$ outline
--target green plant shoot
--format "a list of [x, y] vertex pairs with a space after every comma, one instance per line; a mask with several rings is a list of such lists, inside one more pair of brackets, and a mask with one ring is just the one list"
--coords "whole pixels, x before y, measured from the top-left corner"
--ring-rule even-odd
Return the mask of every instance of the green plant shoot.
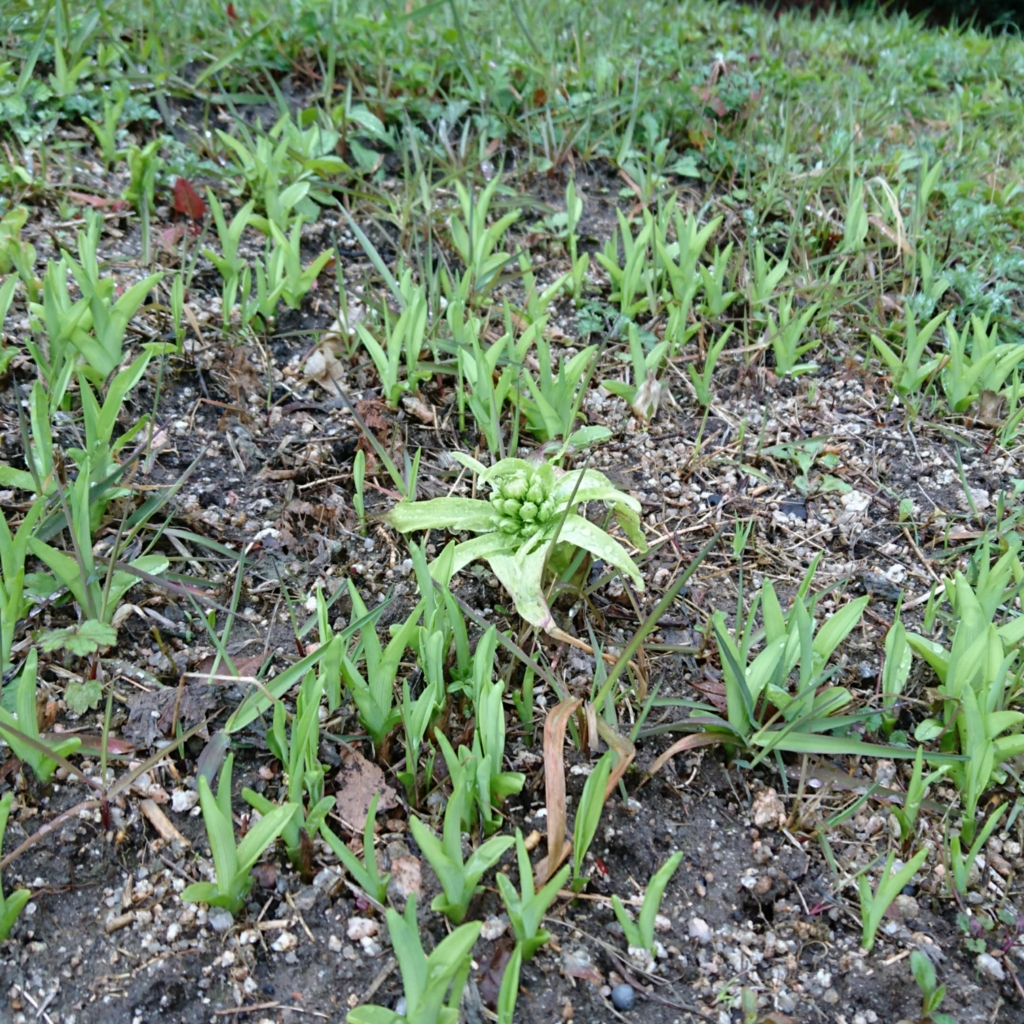
[[240, 910], [253, 883], [250, 871], [264, 851], [283, 831], [298, 809], [298, 805], [289, 803], [275, 809], [250, 828], [236, 848], [231, 807], [231, 786], [233, 754], [229, 754], [221, 771], [216, 797], [212, 792], [206, 776], [199, 775], [197, 786], [215, 868], [216, 882], [193, 883], [182, 892], [182, 900], [222, 907], [235, 914]]
[[490, 500], [454, 497], [399, 503], [386, 518], [398, 532], [435, 529], [474, 532], [478, 537], [455, 544], [443, 584], [447, 585], [452, 575], [474, 560], [485, 560], [513, 599], [517, 611], [525, 620], [556, 638], [579, 646], [581, 642], [562, 631], [556, 624], [544, 595], [543, 572], [557, 545], [584, 549], [630, 577], [639, 591], [645, 589], [638, 567], [620, 543], [599, 527], [572, 510], [589, 500], [606, 502], [638, 551], [647, 551], [640, 527], [638, 500], [618, 490], [603, 473], [587, 469], [564, 472], [549, 463], [536, 463], [516, 458], [503, 459], [490, 468], [459, 452], [453, 457], [470, 469], [491, 489]]

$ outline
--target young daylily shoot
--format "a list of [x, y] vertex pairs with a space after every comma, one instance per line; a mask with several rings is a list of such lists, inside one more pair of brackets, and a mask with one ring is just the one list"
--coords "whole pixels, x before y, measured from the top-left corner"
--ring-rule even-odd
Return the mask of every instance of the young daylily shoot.
[[489, 468], [460, 452], [452, 456], [478, 476], [480, 482], [490, 488], [490, 500], [454, 497], [399, 503], [385, 518], [399, 532], [435, 529], [476, 533], [477, 537], [451, 545], [430, 567], [433, 575], [446, 585], [452, 576], [474, 560], [485, 560], [513, 599], [520, 616], [559, 640], [583, 647], [582, 642], [566, 634], [556, 625], [546, 599], [542, 580], [545, 566], [552, 558], [581, 548], [631, 578], [639, 591], [645, 589], [638, 567], [622, 545], [600, 527], [574, 511], [581, 504], [600, 501], [608, 507], [639, 552], [647, 551], [639, 520], [640, 502], [619, 490], [603, 473], [588, 469], [564, 471], [547, 462], [507, 457]]

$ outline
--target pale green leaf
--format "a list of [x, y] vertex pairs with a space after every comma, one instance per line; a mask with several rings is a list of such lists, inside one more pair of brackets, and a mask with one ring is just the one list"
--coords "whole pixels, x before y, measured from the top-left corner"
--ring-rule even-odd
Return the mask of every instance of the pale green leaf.
[[570, 513], [565, 517], [558, 535], [559, 540], [588, 550], [597, 558], [611, 565], [630, 576], [638, 591], [643, 591], [645, 587], [639, 568], [621, 545], [601, 528], [580, 516]]
[[443, 497], [424, 501], [400, 502], [384, 517], [394, 529], [404, 533], [431, 529], [466, 530], [474, 532], [489, 531], [495, 529], [495, 513], [490, 503], [480, 499], [453, 497]]

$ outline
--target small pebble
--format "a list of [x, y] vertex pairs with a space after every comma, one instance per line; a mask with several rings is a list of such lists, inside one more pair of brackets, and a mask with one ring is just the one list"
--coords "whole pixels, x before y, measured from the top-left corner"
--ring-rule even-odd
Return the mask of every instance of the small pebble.
[[613, 987], [611, 993], [611, 1001], [616, 1010], [621, 1011], [627, 1011], [634, 1008], [636, 999], [634, 990], [632, 986], [624, 982]]
[[208, 922], [215, 932], [219, 933], [223, 933], [227, 931], [232, 927], [234, 922], [233, 915], [228, 911], [221, 908], [211, 909], [208, 916]]
[[1005, 973], [1004, 969], [998, 960], [988, 953], [983, 953], [978, 956], [975, 962], [977, 970], [981, 974], [994, 981], [1001, 982], [1005, 980]]

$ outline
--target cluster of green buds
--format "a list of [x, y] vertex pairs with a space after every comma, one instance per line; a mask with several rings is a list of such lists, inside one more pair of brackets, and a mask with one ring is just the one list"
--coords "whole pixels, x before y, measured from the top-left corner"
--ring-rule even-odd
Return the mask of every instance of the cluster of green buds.
[[477, 534], [468, 540], [452, 541], [430, 567], [431, 574], [446, 585], [456, 573], [473, 561], [484, 560], [511, 596], [522, 618], [560, 640], [581, 645], [557, 626], [546, 601], [543, 579], [546, 563], [556, 545], [586, 550], [598, 559], [628, 576], [640, 591], [644, 583], [638, 566], [622, 545], [601, 527], [577, 513], [576, 507], [601, 501], [640, 552], [648, 550], [640, 522], [641, 502], [618, 489], [603, 473], [586, 468], [566, 472], [545, 461], [505, 458], [488, 467], [460, 451], [452, 457], [475, 474], [479, 483], [491, 489], [490, 500], [453, 496], [398, 503], [386, 517], [391, 526], [401, 532], [437, 529]]
[[490, 502], [497, 515], [497, 527], [504, 534], [518, 536], [524, 540], [531, 538], [557, 514], [557, 507], [552, 495], [555, 481], [551, 466], [547, 463], [525, 468], [518, 468], [513, 472], [499, 476], [491, 482], [492, 491]]

